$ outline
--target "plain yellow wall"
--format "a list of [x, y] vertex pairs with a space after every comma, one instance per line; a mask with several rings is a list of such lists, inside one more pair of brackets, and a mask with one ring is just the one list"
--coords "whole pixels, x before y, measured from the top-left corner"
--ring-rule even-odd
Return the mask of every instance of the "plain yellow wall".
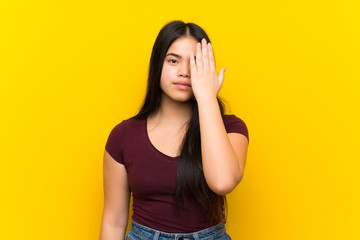
[[105, 143], [112, 128], [122, 120], [135, 114], [144, 96], [148, 66], [152, 47], [158, 32], [166, 22], [178, 19], [197, 23], [207, 31], [213, 43], [218, 71], [226, 66], [224, 85], [220, 93], [228, 102], [232, 112], [244, 120], [249, 128], [250, 142], [244, 178], [235, 191], [228, 196], [229, 215], [227, 228], [233, 239], [248, 240], [360, 239], [359, 182], [360, 64], [360, 25], [358, 1], [342, 0], [264, 1], [139, 1], [14, 1], [2, 0], [0, 4], [0, 102], [1, 106], [0, 199], [0, 239], [99, 239], [103, 202], [102, 160]]

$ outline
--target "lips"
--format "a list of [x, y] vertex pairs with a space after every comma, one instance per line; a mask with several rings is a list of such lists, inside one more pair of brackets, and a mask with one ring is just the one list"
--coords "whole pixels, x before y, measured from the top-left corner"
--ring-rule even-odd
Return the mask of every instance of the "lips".
[[191, 84], [187, 82], [183, 81], [179, 81], [174, 83], [176, 85], [181, 85], [189, 87], [191, 87]]

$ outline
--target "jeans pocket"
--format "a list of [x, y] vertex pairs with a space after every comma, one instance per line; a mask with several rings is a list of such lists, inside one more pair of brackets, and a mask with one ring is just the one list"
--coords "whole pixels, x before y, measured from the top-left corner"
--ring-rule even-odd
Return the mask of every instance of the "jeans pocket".
[[211, 239], [216, 240], [231, 240], [231, 238], [226, 232], [222, 234], [221, 235]]
[[221, 239], [222, 240], [231, 240], [231, 238], [226, 232]]
[[[142, 232], [134, 231], [131, 229], [130, 229], [125, 240], [151, 240], [154, 238], [150, 238], [143, 235]], [[152, 235], [151, 237], [153, 237]]]

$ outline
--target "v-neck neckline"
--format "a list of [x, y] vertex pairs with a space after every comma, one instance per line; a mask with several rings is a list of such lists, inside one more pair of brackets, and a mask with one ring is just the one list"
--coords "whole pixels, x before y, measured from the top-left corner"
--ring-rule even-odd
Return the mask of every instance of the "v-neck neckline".
[[174, 159], [174, 160], [179, 158], [180, 156], [181, 155], [174, 157], [170, 156], [162, 152], [154, 146], [150, 139], [148, 132], [148, 117], [146, 117], [144, 122], [145, 126], [145, 133], [147, 141], [151, 147], [153, 149], [160, 154], [170, 159]]

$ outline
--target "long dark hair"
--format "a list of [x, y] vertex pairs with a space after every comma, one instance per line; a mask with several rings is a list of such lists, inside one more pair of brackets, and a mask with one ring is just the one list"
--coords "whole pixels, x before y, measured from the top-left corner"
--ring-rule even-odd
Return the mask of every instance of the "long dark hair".
[[[224, 205], [226, 208], [226, 197], [218, 195], [209, 188], [204, 176], [202, 165], [200, 133], [198, 106], [195, 98], [191, 98], [192, 108], [191, 119], [187, 123], [187, 130], [181, 146], [182, 148], [178, 163], [176, 193], [175, 199], [177, 205], [181, 204], [186, 197], [192, 197], [200, 204], [208, 215], [210, 224], [215, 224], [221, 221], [226, 222], [226, 215], [224, 209]], [[168, 23], [160, 30], [153, 47], [150, 61], [146, 96], [139, 112], [131, 119], [145, 119], [160, 108], [161, 102], [162, 91], [160, 87], [160, 80], [164, 59], [168, 49], [175, 40], [181, 37], [188, 36], [192, 37], [200, 43], [202, 38], [205, 38], [207, 42], [211, 42], [204, 29], [193, 23], [185, 23], [182, 21], [173, 21]], [[222, 117], [224, 117], [224, 104], [218, 96], [217, 98]]]

